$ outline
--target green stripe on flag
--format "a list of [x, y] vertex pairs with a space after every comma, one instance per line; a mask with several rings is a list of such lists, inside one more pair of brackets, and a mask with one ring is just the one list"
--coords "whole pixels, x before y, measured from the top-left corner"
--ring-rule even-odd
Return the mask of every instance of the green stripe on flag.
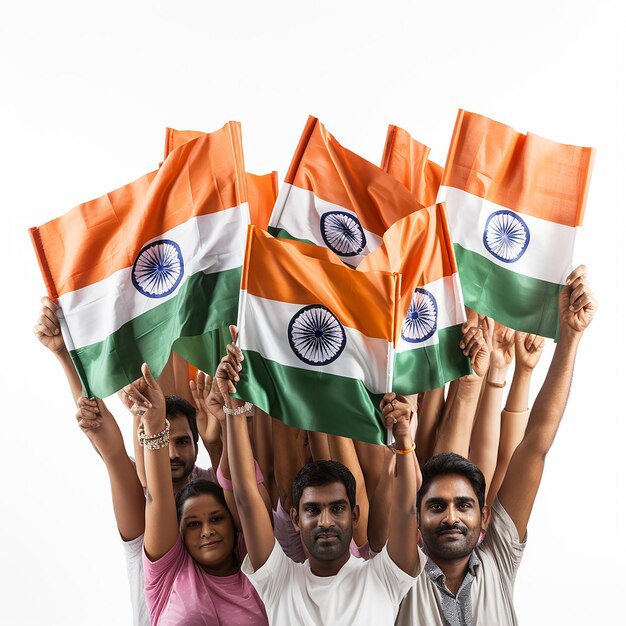
[[394, 364], [393, 391], [400, 394], [407, 395], [442, 387], [445, 383], [472, 373], [471, 366], [469, 358], [465, 356], [459, 346], [462, 335], [462, 325], [457, 325], [440, 330], [438, 334], [439, 343], [423, 347], [396, 353]]
[[547, 337], [556, 338], [558, 331], [558, 298], [562, 285], [557, 284], [529, 277], [501, 267], [477, 253], [470, 251], [455, 243], [454, 247], [463, 293], [465, 305], [484, 315], [491, 317], [510, 328]]
[[225, 333], [214, 329], [227, 326], [236, 323], [241, 276], [241, 267], [213, 274], [196, 273], [188, 278], [175, 297], [128, 322], [104, 340], [72, 351], [71, 355], [87, 396], [108, 397], [141, 375], [140, 369], [143, 362], [147, 362], [156, 377], [161, 373], [169, 357], [173, 344], [179, 354], [197, 366], [212, 374], [224, 353], [225, 345], [214, 347], [203, 355], [198, 345], [193, 350], [189, 346], [201, 336], [205, 345], [220, 339]]
[[268, 232], [273, 236], [277, 238], [283, 238], [310, 244], [315, 245], [319, 245], [312, 241], [305, 239], [292, 236], [289, 232], [282, 228], [278, 228], [273, 226], [268, 226]]
[[272, 416], [289, 425], [297, 428], [334, 434], [376, 444], [386, 444], [386, 430], [383, 426], [379, 404], [383, 394], [371, 394], [360, 380], [282, 365], [273, 361], [264, 359], [258, 352], [245, 350], [243, 367], [237, 387], [237, 397], [251, 402]]

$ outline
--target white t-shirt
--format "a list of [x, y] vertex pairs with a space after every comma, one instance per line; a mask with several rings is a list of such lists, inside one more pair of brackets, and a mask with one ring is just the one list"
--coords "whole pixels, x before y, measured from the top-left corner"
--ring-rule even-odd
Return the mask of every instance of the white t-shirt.
[[145, 599], [144, 587], [143, 552], [143, 542], [144, 538], [143, 534], [135, 539], [128, 541], [123, 541], [123, 546], [126, 564], [134, 626], [150, 626], [149, 616]]
[[401, 600], [415, 582], [415, 578], [405, 573], [389, 557], [386, 546], [378, 556], [368, 561], [351, 556], [336, 576], [320, 577], [312, 574], [308, 560], [301, 564], [293, 561], [285, 554], [276, 540], [274, 547], [266, 563], [255, 572], [247, 555], [240, 569], [251, 581], [265, 605], [270, 625], [275, 626], [321, 626], [327, 624], [331, 626], [348, 626], [364, 624], [393, 625]]

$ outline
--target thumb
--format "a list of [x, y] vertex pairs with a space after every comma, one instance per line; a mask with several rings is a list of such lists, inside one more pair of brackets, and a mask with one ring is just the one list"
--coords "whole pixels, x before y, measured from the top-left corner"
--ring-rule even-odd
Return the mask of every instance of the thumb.
[[147, 363], [143, 363], [141, 370], [142, 370], [143, 377], [146, 383], [149, 387], [154, 389], [158, 387], [158, 385]]
[[236, 325], [230, 325], [229, 328], [232, 340], [235, 344], [237, 342], [238, 334], [238, 329]]

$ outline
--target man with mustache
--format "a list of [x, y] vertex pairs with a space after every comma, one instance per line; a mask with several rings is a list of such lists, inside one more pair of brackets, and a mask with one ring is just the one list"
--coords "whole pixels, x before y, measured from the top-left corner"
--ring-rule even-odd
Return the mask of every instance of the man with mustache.
[[418, 484], [413, 439], [410, 427], [411, 406], [393, 393], [386, 394], [381, 403], [382, 413], [386, 426], [392, 428], [396, 444], [396, 475], [393, 481], [393, 507], [390, 514], [388, 540], [379, 555], [367, 561], [351, 556], [349, 548], [353, 530], [359, 519], [359, 508], [355, 501], [356, 485], [354, 477], [346, 467], [335, 461], [318, 461], [307, 464], [297, 474], [294, 482], [291, 520], [298, 529], [309, 558], [303, 563], [296, 563], [285, 554], [274, 537], [270, 518], [256, 489], [252, 489], [255, 482], [252, 451], [245, 416], [245, 404], [232, 396], [244, 363], [242, 351], [233, 343], [228, 346], [228, 355], [223, 358], [216, 375], [227, 415], [227, 443], [234, 493], [248, 549], [242, 568], [264, 602], [270, 624], [291, 626], [317, 624], [393, 624], [401, 599], [414, 583], [418, 560], [415, 538], [417, 532], [414, 499]]
[[445, 453], [434, 456], [422, 466], [423, 483], [417, 495], [418, 524], [423, 551], [427, 557], [425, 566], [416, 583], [402, 603], [396, 623], [402, 626], [504, 626], [517, 624], [513, 601], [513, 586], [525, 545], [527, 525], [542, 476], [545, 459], [554, 439], [566, 406], [578, 344], [595, 313], [597, 304], [586, 282], [586, 268], [580, 265], [569, 276], [559, 296], [559, 313], [560, 327], [557, 345], [544, 383], [534, 403], [523, 439], [513, 454], [506, 475], [491, 509], [485, 505], [485, 480], [480, 468], [455, 453]]

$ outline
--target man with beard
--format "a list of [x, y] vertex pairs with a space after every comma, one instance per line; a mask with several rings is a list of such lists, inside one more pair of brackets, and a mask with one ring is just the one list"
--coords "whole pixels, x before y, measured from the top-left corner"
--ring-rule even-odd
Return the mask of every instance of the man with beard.
[[298, 530], [309, 558], [303, 563], [296, 563], [286, 556], [274, 537], [270, 518], [256, 487], [253, 459], [243, 402], [232, 397], [242, 367], [243, 355], [233, 342], [215, 374], [224, 398], [228, 434], [227, 442], [234, 493], [248, 550], [242, 569], [264, 602], [270, 625], [310, 625], [393, 624], [401, 599], [414, 583], [418, 560], [415, 538], [417, 532], [414, 499], [417, 488], [416, 465], [413, 452], [414, 446], [410, 426], [411, 406], [393, 393], [386, 394], [381, 404], [385, 425], [392, 428], [396, 443], [396, 476], [393, 482], [393, 499], [387, 544], [375, 558], [367, 561], [351, 556], [349, 548], [353, 530], [359, 519], [359, 509], [355, 502], [356, 484], [353, 475], [340, 463], [333, 461], [317, 461], [305, 465], [295, 477], [291, 520]]
[[[579, 266], [569, 276], [559, 296], [559, 313], [560, 327], [558, 341], [545, 381], [534, 403], [523, 439], [513, 454], [504, 480], [492, 508], [485, 506], [485, 479], [479, 468], [456, 453], [444, 453], [431, 458], [422, 468], [423, 483], [417, 495], [418, 525], [426, 564], [416, 583], [402, 603], [396, 623], [402, 626], [504, 626], [517, 624], [513, 601], [513, 586], [525, 545], [527, 525], [541, 480], [546, 456], [553, 442], [566, 406], [578, 344], [595, 313], [597, 304], [587, 285], [584, 266]], [[485, 531], [484, 540], [479, 544], [480, 535]]]

